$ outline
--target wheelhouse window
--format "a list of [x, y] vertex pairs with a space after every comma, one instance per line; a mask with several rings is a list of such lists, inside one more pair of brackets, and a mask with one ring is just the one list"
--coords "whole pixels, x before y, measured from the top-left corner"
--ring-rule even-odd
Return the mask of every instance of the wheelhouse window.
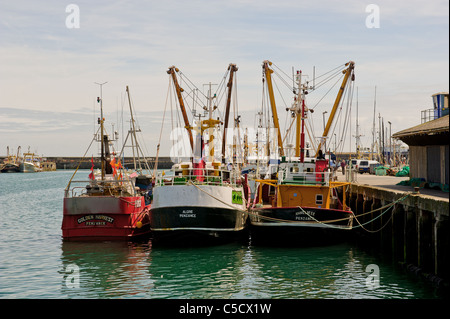
[[316, 204], [318, 205], [322, 205], [323, 203], [323, 195], [321, 194], [316, 194]]

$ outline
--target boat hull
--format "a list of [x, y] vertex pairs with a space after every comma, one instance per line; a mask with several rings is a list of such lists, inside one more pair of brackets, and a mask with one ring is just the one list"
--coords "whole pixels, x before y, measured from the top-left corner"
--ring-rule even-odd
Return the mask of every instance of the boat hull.
[[19, 167], [20, 172], [27, 173], [32, 173], [39, 172], [40, 170], [40, 168], [33, 164], [32, 163], [24, 162], [25, 163], [21, 163]]
[[250, 213], [250, 229], [252, 242], [258, 243], [258, 242], [289, 245], [311, 246], [324, 245], [340, 241], [345, 240], [348, 236], [352, 227], [352, 215], [350, 211], [311, 207], [265, 207], [265, 208], [253, 208]]
[[131, 197], [97, 196], [80, 196], [78, 197], [64, 198], [64, 209], [62, 227], [62, 234], [64, 239], [69, 240], [129, 240], [148, 235], [150, 235], [150, 205], [146, 205], [143, 196]]
[[2, 173], [13, 173], [20, 172], [19, 165], [15, 164], [10, 164], [8, 163], [3, 165], [0, 171]]
[[[230, 187], [199, 185], [201, 186], [187, 185], [179, 185], [177, 186], [163, 186], [154, 188], [151, 221], [151, 228], [153, 237], [156, 241], [169, 240], [196, 240], [206, 237], [218, 239], [231, 239], [246, 228], [248, 214], [242, 201], [243, 189], [234, 190]], [[240, 203], [237, 203], [236, 196], [235, 192], [240, 193]]]
[[237, 210], [220, 208], [195, 206], [187, 207], [177, 207], [163, 208], [152, 210], [151, 219], [151, 227], [153, 238], [157, 241], [183, 242], [187, 241], [194, 242], [200, 241], [206, 237], [218, 240], [224, 240], [233, 239], [239, 236], [244, 230], [246, 226], [247, 214]]

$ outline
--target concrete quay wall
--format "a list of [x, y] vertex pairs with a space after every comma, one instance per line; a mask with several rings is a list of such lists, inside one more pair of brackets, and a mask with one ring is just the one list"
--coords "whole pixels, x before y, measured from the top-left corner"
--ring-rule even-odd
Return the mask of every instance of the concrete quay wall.
[[380, 252], [382, 256], [391, 258], [391, 260], [401, 265], [409, 271], [448, 291], [448, 286], [450, 281], [449, 210], [449, 203], [448, 196], [434, 196], [422, 194], [420, 189], [416, 193], [412, 187], [409, 191], [395, 189], [392, 185], [384, 187], [357, 183], [352, 183], [348, 190], [349, 205], [357, 217], [353, 224], [355, 237], [364, 245]]

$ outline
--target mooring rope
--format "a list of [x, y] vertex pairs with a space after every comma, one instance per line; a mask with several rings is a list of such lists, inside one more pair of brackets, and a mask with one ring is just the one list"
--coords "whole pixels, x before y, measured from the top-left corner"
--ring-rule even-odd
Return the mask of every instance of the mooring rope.
[[[347, 230], [351, 230], [352, 228], [352, 226], [347, 226], [347, 228], [330, 225], [328, 223], [345, 220], [348, 219], [350, 225], [350, 222], [353, 217], [354, 216], [351, 216], [347, 218], [343, 218], [334, 220], [330, 220], [324, 221], [322, 222], [316, 219], [312, 216], [307, 213], [302, 207], [298, 206], [299, 209], [310, 218], [318, 223], [331, 228]], [[354, 215], [353, 214], [350, 210], [349, 213], [350, 214]]]
[[[380, 231], [388, 225], [393, 216], [393, 214], [392, 213], [388, 221], [381, 227], [377, 230], [368, 230], [363, 226], [374, 221], [384, 215], [390, 209], [396, 204], [404, 200], [408, 197], [413, 194], [412, 192], [408, 192], [406, 195], [393, 202], [389, 204], [373, 210], [364, 214], [356, 215], [352, 212], [353, 216], [354, 214], [355, 219], [359, 225], [352, 228], [356, 228], [360, 227], [366, 231], [371, 233], [375, 233]], [[379, 210], [383, 209], [386, 208], [386, 210], [376, 217], [362, 224], [360, 222], [357, 217], [358, 216], [360, 217], [367, 214], [372, 213]]]
[[[262, 219], [270, 220], [278, 222], [294, 222], [296, 221], [278, 219], [276, 218], [265, 216], [261, 216], [248, 210], [244, 210], [234, 206], [226, 202], [207, 192], [191, 181], [189, 179], [188, 184], [188, 185], [192, 185], [204, 193], [220, 202], [227, 206], [247, 214], [257, 216], [261, 218]], [[243, 199], [245, 201], [246, 201], [244, 197]]]
[[[408, 192], [406, 195], [391, 203], [362, 214], [355, 215], [353, 211], [349, 210], [350, 217], [343, 218], [337, 219], [332, 220], [320, 221], [316, 219], [305, 211], [301, 206], [297, 206], [303, 213], [316, 222], [332, 228], [345, 229], [352, 229], [360, 227], [369, 232], [377, 232], [382, 230], [389, 222], [392, 217], [392, 215], [386, 224], [379, 229], [375, 231], [368, 230], [363, 226], [379, 218], [387, 212], [391, 208], [396, 204], [404, 200], [408, 197], [414, 193]], [[278, 222], [299, 223], [299, 221], [287, 220], [266, 216], [262, 216], [253, 212], [235, 207], [228, 203], [207, 192], [191, 181], [188, 181], [188, 185], [192, 185], [194, 186], [204, 193], [222, 203], [227, 206], [245, 213], [256, 216], [262, 219]], [[351, 226], [351, 228], [347, 228], [337, 227], [333, 225], [328, 224], [333, 223], [340, 221], [347, 220], [352, 220], [353, 216], [360, 226]], [[378, 216], [363, 224], [361, 224], [357, 218], [374, 212], [380, 210], [384, 209], [385, 208], [387, 209]], [[246, 202], [245, 198], [242, 199]]]

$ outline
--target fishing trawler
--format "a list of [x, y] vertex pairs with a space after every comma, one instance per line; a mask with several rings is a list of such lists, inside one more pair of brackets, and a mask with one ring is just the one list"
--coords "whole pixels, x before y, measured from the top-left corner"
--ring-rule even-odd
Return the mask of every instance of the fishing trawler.
[[121, 157], [110, 151], [112, 144], [109, 136], [104, 129], [105, 120], [103, 116], [102, 97], [96, 98], [100, 104], [101, 116], [98, 120], [99, 127], [97, 132], [94, 136], [94, 140], [101, 144], [101, 167], [99, 172], [94, 172], [94, 162], [91, 158], [92, 165], [89, 179], [73, 180], [77, 170], [73, 174], [65, 190], [63, 209], [62, 234], [64, 240], [130, 240], [150, 234], [150, 214], [151, 200], [147, 188], [141, 185], [151, 185], [151, 177], [135, 172], [129, 173], [122, 166]]
[[20, 167], [21, 159], [19, 153], [20, 155], [20, 147], [21, 149], [20, 145], [17, 150], [17, 155], [10, 154], [9, 151], [9, 146], [7, 146], [7, 156], [4, 160], [0, 165], [0, 172], [3, 173], [13, 173], [20, 172]]
[[28, 152], [23, 153], [23, 157], [22, 161], [19, 166], [19, 167], [20, 172], [27, 173], [31, 173], [38, 172], [42, 171], [40, 161], [41, 163], [41, 159], [37, 154], [30, 152], [30, 148], [28, 148]]
[[[217, 108], [212, 105], [211, 83], [208, 92], [208, 105], [203, 108], [209, 119], [202, 120], [199, 118], [194, 126], [190, 125], [185, 106], [185, 102], [182, 96], [183, 89], [179, 86], [176, 74], [180, 71], [173, 66], [167, 71], [176, 91], [186, 130], [189, 137], [189, 146], [192, 155], [188, 161], [181, 161], [173, 165], [172, 169], [158, 174], [153, 191], [153, 198], [151, 220], [151, 229], [154, 240], [161, 242], [181, 244], [197, 242], [209, 243], [234, 238], [245, 229], [248, 214], [246, 209], [243, 186], [239, 169], [234, 166], [215, 160], [213, 146], [214, 132], [222, 122], [213, 118], [213, 111]], [[228, 93], [224, 123], [224, 133], [227, 127], [231, 97], [233, 75], [238, 69], [233, 63], [229, 67]], [[208, 143], [210, 147], [209, 153], [205, 156], [205, 147]], [[206, 131], [209, 138], [204, 138], [204, 134]], [[224, 153], [224, 147], [222, 147], [222, 156]], [[225, 145], [225, 133], [223, 139]]]
[[320, 142], [314, 155], [308, 158], [305, 151], [305, 121], [307, 109], [305, 102], [306, 91], [312, 88], [302, 82], [302, 72], [298, 70], [296, 78], [298, 87], [293, 91], [297, 93], [290, 109], [296, 129], [296, 135], [295, 156], [286, 156], [284, 150], [278, 122], [277, 110], [273, 93], [271, 74], [273, 73], [270, 61], [263, 61], [263, 71], [269, 92], [274, 125], [278, 132], [278, 143], [281, 160], [276, 173], [263, 179], [256, 179], [257, 186], [256, 197], [249, 213], [250, 217], [252, 242], [265, 242], [272, 243], [282, 240], [283, 244], [316, 245], [334, 242], [338, 239], [344, 237], [344, 232], [352, 228], [352, 214], [346, 203], [345, 192], [341, 190], [350, 183], [333, 181], [331, 173], [327, 169], [329, 165], [328, 160], [324, 156], [321, 148], [327, 135], [346, 86], [353, 77], [354, 62], [350, 62], [345, 65], [347, 68], [343, 70], [344, 78]]

